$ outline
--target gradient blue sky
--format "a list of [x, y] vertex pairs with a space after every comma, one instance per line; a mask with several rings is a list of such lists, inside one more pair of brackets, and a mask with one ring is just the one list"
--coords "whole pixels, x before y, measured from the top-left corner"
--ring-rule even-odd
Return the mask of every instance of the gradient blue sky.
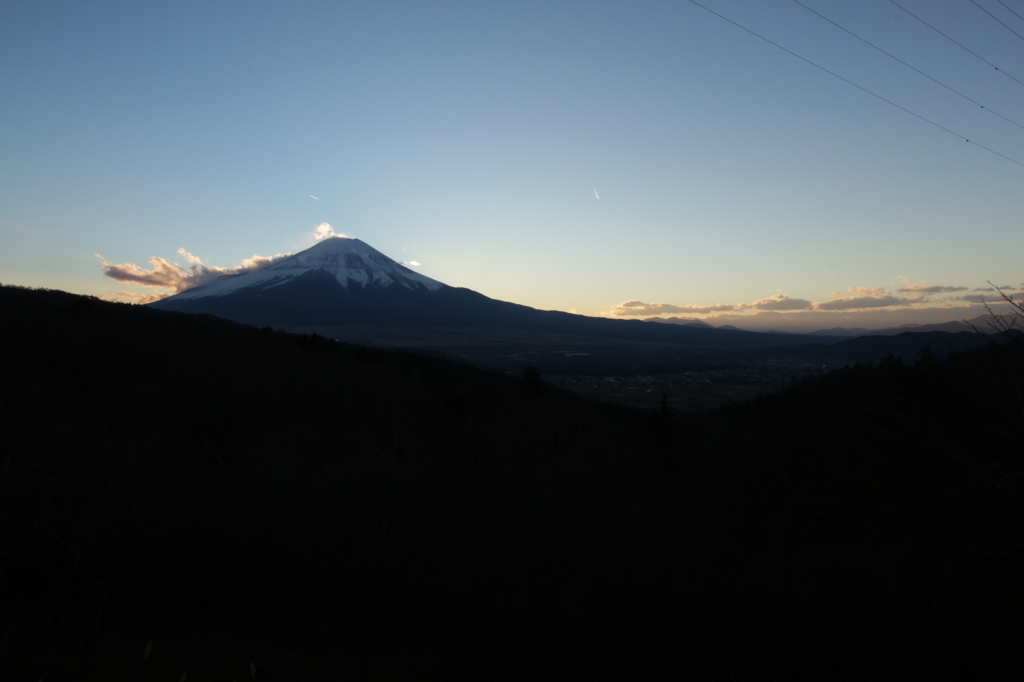
[[[636, 317], [657, 312], [755, 328], [868, 326], [961, 319], [983, 312], [967, 306], [989, 283], [1024, 289], [1024, 84], [1024, 57], [1024, 22], [995, 0], [977, 0], [1009, 29], [967, 0], [896, 0], [907, 9], [1006, 72], [996, 71], [886, 0], [802, 0], [806, 5], [1013, 122], [1009, 123], [864, 44], [791, 0], [700, 0], [708, 8], [958, 135], [950, 134], [807, 63], [689, 2], [34, 2], [11, 0], [0, 5], [0, 281], [111, 297], [162, 293], [105, 277], [101, 262], [151, 267], [152, 256], [188, 266], [183, 248], [209, 266], [232, 267], [251, 257], [294, 252], [312, 245], [314, 226], [325, 222], [442, 282], [534, 307]], [[1024, 17], [1024, 0], [1006, 0], [1006, 5]]]

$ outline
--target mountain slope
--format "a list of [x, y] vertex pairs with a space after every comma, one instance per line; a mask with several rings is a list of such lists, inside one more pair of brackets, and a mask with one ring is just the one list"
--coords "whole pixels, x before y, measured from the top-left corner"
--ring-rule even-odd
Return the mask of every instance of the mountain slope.
[[56, 292], [0, 288], [0, 433], [4, 462], [0, 483], [0, 667], [10, 679], [179, 679], [240, 679], [256, 668], [282, 679], [335, 679], [362, 664], [401, 679], [437, 679], [445, 668], [461, 679], [572, 679], [695, 679], [831, 678], [840, 664], [849, 679], [978, 677], [979, 666], [1015, 664], [1024, 605], [1022, 461], [1019, 457], [1021, 358], [1013, 344], [992, 345], [942, 361], [852, 366], [787, 391], [697, 416], [638, 412], [587, 402], [545, 386], [432, 359], [259, 330], [209, 317], [181, 315]]
[[332, 238], [262, 269], [239, 275], [226, 276], [151, 304], [156, 309], [210, 314], [251, 325], [290, 329], [347, 325], [480, 327], [514, 329], [640, 341], [720, 347], [768, 347], [813, 341], [812, 337], [771, 335], [743, 331], [596, 318], [556, 311], [543, 311], [517, 304], [495, 300], [468, 289], [452, 287], [409, 270], [358, 239]]
[[241, 292], [256, 293], [292, 282], [314, 272], [329, 275], [345, 288], [374, 289], [385, 289], [399, 286], [412, 291], [436, 291], [446, 285], [406, 268], [360, 240], [352, 238], [333, 237], [322, 241], [307, 250], [276, 261], [266, 267], [236, 275], [223, 276], [203, 285], [179, 293], [163, 301], [181, 301], [223, 296]]

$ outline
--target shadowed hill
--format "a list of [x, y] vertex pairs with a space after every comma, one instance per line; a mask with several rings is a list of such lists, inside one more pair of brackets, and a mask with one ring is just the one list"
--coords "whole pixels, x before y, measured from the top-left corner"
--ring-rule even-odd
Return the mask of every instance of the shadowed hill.
[[987, 341], [984, 335], [972, 331], [951, 333], [940, 331], [908, 332], [891, 335], [864, 336], [842, 341], [826, 346], [808, 344], [791, 347], [782, 347], [772, 350], [773, 354], [780, 357], [789, 356], [824, 357], [835, 359], [844, 359], [854, 362], [877, 360], [889, 355], [899, 358], [906, 362], [912, 362], [920, 353], [928, 353], [940, 358], [945, 358], [955, 353], [985, 345]]
[[261, 678], [539, 679], [736, 678], [794, 676], [856, 679], [872, 672], [940, 676], [1007, 662], [1019, 637], [1024, 578], [1022, 549], [1021, 355], [1011, 344], [952, 355], [853, 366], [777, 395], [687, 418], [592, 403], [551, 389], [535, 372], [515, 379], [436, 359], [251, 328], [207, 316], [177, 314], [52, 292], [0, 288], [0, 447], [0, 666], [28, 679], [240, 679], [252, 661]]
[[493, 328], [573, 335], [586, 337], [734, 348], [769, 347], [808, 342], [831, 343], [831, 339], [795, 334], [766, 334], [736, 330], [657, 324], [652, 322], [591, 317], [557, 311], [543, 311], [518, 304], [492, 299], [468, 289], [448, 287], [434, 292], [396, 288], [377, 290], [353, 290], [338, 283], [331, 277], [314, 271], [286, 284], [257, 292], [242, 291], [229, 296], [160, 301], [149, 305], [162, 310], [210, 314], [256, 326], [283, 328], [337, 327], [343, 325], [370, 325], [387, 326]]

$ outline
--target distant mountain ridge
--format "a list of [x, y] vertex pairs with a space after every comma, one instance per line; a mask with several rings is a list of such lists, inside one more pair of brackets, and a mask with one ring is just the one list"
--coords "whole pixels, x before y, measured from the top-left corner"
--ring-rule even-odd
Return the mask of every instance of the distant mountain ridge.
[[972, 326], [980, 328], [986, 328], [988, 316], [982, 315], [965, 322], [955, 321], [931, 324], [909, 324], [879, 329], [847, 328], [838, 327], [829, 329], [821, 329], [811, 333], [812, 335], [829, 336], [893, 336], [907, 332], [916, 333], [925, 333], [938, 331], [950, 333], [973, 332]]
[[[657, 317], [644, 318], [644, 322], [651, 322], [667, 324], [675, 324], [681, 326], [709, 328], [719, 328], [701, 320], [690, 319], [674, 317], [665, 318]], [[738, 329], [735, 327], [728, 327], [734, 329]], [[722, 328], [727, 328], [724, 325]]]
[[[827, 337], [843, 337], [876, 336], [880, 335], [893, 336], [907, 332], [916, 333], [924, 333], [938, 331], [951, 333], [974, 332], [974, 327], [987, 330], [988, 316], [982, 315], [965, 322], [955, 321], [931, 324], [909, 324], [879, 329], [837, 327], [817, 330], [805, 333], [810, 336]], [[645, 319], [645, 321], [689, 327], [699, 327], [721, 329], [739, 329], [732, 325], [714, 326], [702, 320], [695, 320], [675, 317], [663, 318], [654, 317]], [[785, 334], [790, 332], [773, 331], [765, 333], [780, 334]]]
[[559, 311], [544, 311], [487, 297], [472, 290], [450, 286], [410, 270], [360, 240], [336, 237], [321, 241], [309, 249], [280, 260], [267, 267], [238, 275], [224, 276], [148, 305], [163, 310], [210, 314], [255, 326], [291, 329], [353, 325], [501, 328], [705, 347], [766, 347], [810, 342], [815, 338], [804, 335], [770, 335], [706, 325], [681, 326], [583, 316]]

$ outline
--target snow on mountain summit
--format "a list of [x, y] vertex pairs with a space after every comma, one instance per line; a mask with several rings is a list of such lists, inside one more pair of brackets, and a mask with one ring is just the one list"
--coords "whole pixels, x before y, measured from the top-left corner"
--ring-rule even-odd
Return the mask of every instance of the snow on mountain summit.
[[175, 295], [172, 299], [181, 300], [220, 296], [255, 287], [259, 290], [281, 285], [314, 271], [328, 273], [344, 286], [363, 288], [388, 288], [396, 285], [412, 290], [437, 291], [446, 285], [411, 270], [391, 259], [359, 239], [344, 237], [325, 238], [309, 249], [276, 261], [267, 267], [237, 275], [226, 275]]

